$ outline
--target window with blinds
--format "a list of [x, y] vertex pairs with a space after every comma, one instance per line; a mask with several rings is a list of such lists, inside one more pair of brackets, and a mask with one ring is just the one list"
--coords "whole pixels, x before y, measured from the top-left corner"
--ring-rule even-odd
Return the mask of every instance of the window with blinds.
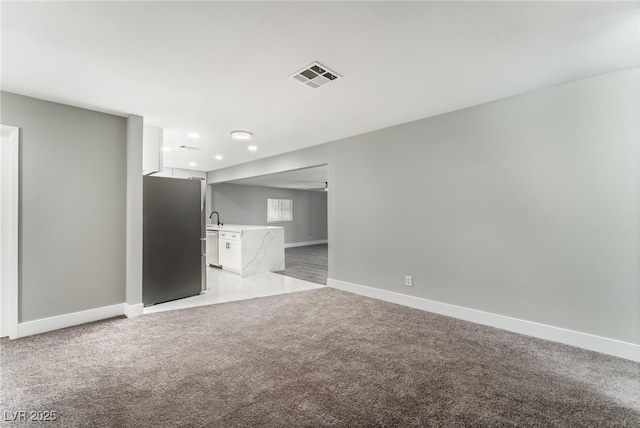
[[293, 201], [289, 199], [267, 199], [267, 222], [284, 222], [293, 220], [293, 216], [292, 209]]

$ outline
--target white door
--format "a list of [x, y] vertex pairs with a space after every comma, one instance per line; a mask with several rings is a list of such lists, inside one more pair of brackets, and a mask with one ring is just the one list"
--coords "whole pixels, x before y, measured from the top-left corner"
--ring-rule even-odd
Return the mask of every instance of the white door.
[[19, 195], [18, 191], [19, 145], [19, 128], [10, 126], [0, 125], [1, 140], [0, 151], [0, 337], [17, 338], [18, 312], [18, 202]]

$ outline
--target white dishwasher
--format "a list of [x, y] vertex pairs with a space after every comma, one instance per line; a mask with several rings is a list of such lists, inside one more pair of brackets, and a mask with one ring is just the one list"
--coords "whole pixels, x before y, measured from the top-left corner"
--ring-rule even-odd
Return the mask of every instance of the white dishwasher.
[[218, 230], [206, 230], [206, 263], [213, 266], [220, 267], [219, 258], [219, 253]]

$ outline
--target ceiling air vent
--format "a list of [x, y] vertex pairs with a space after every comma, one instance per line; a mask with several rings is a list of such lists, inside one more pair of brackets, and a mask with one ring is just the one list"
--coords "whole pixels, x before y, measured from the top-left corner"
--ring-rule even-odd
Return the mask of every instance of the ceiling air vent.
[[315, 62], [290, 76], [294, 79], [312, 88], [317, 88], [325, 84], [343, 77], [317, 62]]
[[198, 147], [183, 145], [178, 146], [183, 149], [194, 150], [202, 150], [202, 148], [200, 147]]

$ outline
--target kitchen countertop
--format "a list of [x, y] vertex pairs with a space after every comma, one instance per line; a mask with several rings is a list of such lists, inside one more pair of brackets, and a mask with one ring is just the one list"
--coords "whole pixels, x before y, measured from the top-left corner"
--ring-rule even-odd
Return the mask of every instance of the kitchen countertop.
[[207, 230], [215, 230], [226, 231], [241, 232], [247, 230], [251, 230], [274, 229], [280, 229], [283, 227], [273, 226], [265, 226], [249, 225], [245, 225], [225, 224], [221, 226], [218, 226], [214, 224], [207, 224], [206, 227]]

